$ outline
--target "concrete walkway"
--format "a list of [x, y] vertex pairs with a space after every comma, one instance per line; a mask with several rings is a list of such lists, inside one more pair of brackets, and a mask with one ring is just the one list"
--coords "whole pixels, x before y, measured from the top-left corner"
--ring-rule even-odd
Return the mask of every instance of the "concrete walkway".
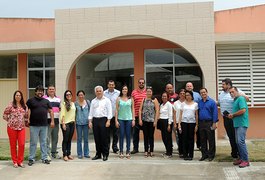
[[[243, 169], [234, 166], [229, 162], [219, 163], [221, 162], [199, 162], [200, 155], [200, 151], [195, 151], [195, 156], [193, 161], [185, 161], [179, 158], [178, 159], [178, 154], [174, 153], [172, 158], [168, 159], [164, 159], [161, 155], [164, 150], [163, 142], [155, 142], [155, 156], [151, 158], [152, 157], [145, 158], [143, 153], [139, 153], [135, 155], [132, 155], [131, 159], [120, 159], [117, 154], [110, 153], [109, 161], [104, 162], [101, 160], [92, 161], [91, 158], [77, 159], [76, 155], [74, 160], [65, 163], [63, 160], [52, 160], [51, 164], [49, 165], [42, 164], [41, 161], [37, 161], [32, 167], [26, 166], [26, 168], [13, 168], [11, 161], [0, 161], [0, 180], [29, 180], [33, 179], [44, 180], [50, 179], [53, 180], [91, 179], [95, 180], [100, 179], [161, 179], [165, 180], [170, 179], [226, 179], [230, 180], [243, 179], [265, 179], [265, 163], [251, 163], [251, 166]], [[92, 158], [95, 155], [94, 142], [90, 140], [90, 154]], [[76, 143], [73, 143], [72, 151], [74, 156], [76, 153]], [[143, 150], [143, 143], [140, 143], [140, 150]]]

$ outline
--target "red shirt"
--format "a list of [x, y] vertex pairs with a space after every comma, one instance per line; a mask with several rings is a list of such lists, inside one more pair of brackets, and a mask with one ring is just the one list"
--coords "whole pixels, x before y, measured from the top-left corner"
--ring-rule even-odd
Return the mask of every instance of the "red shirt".
[[173, 103], [178, 100], [178, 94], [174, 93], [173, 95], [169, 95], [169, 101], [171, 104], [175, 104]]
[[146, 98], [146, 89], [142, 90], [138, 89], [132, 91], [132, 96], [134, 100], [135, 118], [136, 117], [140, 116], [139, 115], [139, 111], [140, 105], [143, 99]]

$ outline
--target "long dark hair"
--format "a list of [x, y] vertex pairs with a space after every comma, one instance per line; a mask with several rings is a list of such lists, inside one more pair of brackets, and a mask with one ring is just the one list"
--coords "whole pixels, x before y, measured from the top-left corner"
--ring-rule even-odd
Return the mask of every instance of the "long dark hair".
[[64, 100], [66, 109], [68, 112], [71, 108], [71, 104], [67, 98], [66, 99], [66, 95], [69, 91], [70, 92], [72, 96], [72, 92], [70, 90], [66, 90], [64, 93]]
[[14, 108], [17, 108], [17, 103], [15, 98], [16, 94], [16, 93], [20, 93], [21, 97], [20, 103], [23, 109], [26, 110], [26, 106], [24, 101], [23, 94], [21, 91], [18, 90], [14, 92], [13, 98], [13, 102], [12, 103]]
[[119, 97], [122, 97], [123, 96], [122, 91], [124, 87], [128, 87], [126, 88], [128, 89], [127, 96], [129, 100], [130, 98], [131, 91], [130, 93], [128, 86], [126, 84], [122, 86], [120, 90], [120, 94]]

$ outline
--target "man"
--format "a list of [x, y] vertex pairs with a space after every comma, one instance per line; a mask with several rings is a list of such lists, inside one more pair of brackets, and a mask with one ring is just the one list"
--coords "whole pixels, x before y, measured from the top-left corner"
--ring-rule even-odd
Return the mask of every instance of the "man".
[[[54, 128], [52, 128], [49, 126], [48, 127], [47, 144], [48, 158], [53, 157], [51, 158], [61, 159], [61, 158], [58, 153], [57, 148], [58, 141], [59, 125], [60, 106], [61, 100], [58, 96], [55, 95], [55, 86], [53, 85], [49, 85], [47, 91], [47, 96], [43, 96], [43, 97], [51, 102], [52, 109], [54, 114]], [[49, 112], [48, 114], [48, 123], [50, 126], [51, 120], [51, 118]], [[50, 146], [51, 144], [51, 148]]]
[[248, 153], [247, 147], [245, 141], [246, 137], [246, 133], [249, 126], [248, 109], [247, 103], [245, 97], [241, 96], [236, 87], [231, 87], [229, 90], [232, 98], [234, 99], [232, 112], [227, 116], [231, 119], [233, 119], [233, 123], [235, 130], [235, 132], [237, 147], [239, 151], [239, 159], [235, 160], [233, 164], [235, 165], [239, 165], [240, 168], [243, 168], [249, 166]]
[[[165, 91], [166, 91], [168, 95], [169, 101], [173, 106], [174, 102], [178, 100], [178, 94], [174, 92], [174, 88], [172, 84], [170, 84], [170, 83], [166, 85]], [[173, 132], [175, 137], [176, 137], [176, 142], [179, 149], [179, 140], [177, 132], [178, 131], [174, 128]], [[173, 144], [172, 145], [173, 147]]]
[[134, 99], [135, 117], [135, 126], [133, 128], [133, 152], [132, 150], [131, 154], [135, 154], [139, 152], [139, 135], [141, 127], [139, 124], [139, 111], [140, 105], [143, 99], [146, 98], [145, 80], [142, 78], [141, 77], [138, 81], [138, 89], [133, 90], [132, 93], [132, 98]]
[[112, 117], [112, 114], [111, 101], [103, 95], [103, 87], [101, 86], [96, 86], [95, 89], [95, 93], [96, 97], [92, 100], [88, 120], [89, 118], [89, 127], [92, 128], [92, 123], [93, 125], [93, 129], [94, 137], [96, 148], [96, 155], [91, 159], [94, 160], [101, 159], [101, 154], [103, 157], [103, 161], [107, 161], [108, 160], [109, 152], [109, 133], [110, 121]]
[[201, 88], [200, 90], [200, 94], [202, 98], [203, 99], [198, 102], [199, 114], [198, 129], [200, 133], [201, 146], [201, 150], [202, 156], [199, 161], [203, 161], [208, 158], [209, 161], [212, 161], [214, 159], [216, 150], [215, 135], [216, 123], [218, 120], [218, 110], [216, 102], [208, 96], [208, 92], [206, 88]]
[[[231, 156], [234, 158], [238, 158], [238, 149], [236, 143], [235, 133], [233, 123], [229, 117], [227, 115], [232, 113], [233, 105], [233, 99], [230, 95], [229, 90], [230, 87], [232, 87], [232, 83], [231, 79], [227, 78], [223, 80], [222, 81], [222, 91], [219, 95], [218, 100], [218, 105], [220, 105], [220, 110], [223, 117], [225, 130], [226, 130], [227, 136], [228, 136], [231, 148]], [[240, 90], [238, 88], [239, 94], [240, 94], [245, 97], [248, 102], [248, 97]]]
[[43, 98], [44, 90], [43, 86], [38, 85], [35, 89], [35, 97], [32, 98], [27, 101], [27, 105], [29, 109], [29, 114], [30, 136], [30, 152], [28, 165], [31, 166], [34, 164], [37, 146], [38, 138], [40, 141], [41, 155], [42, 163], [46, 164], [50, 164], [50, 161], [48, 160], [47, 149], [47, 139], [48, 123], [47, 112], [49, 112], [51, 120], [50, 127], [53, 128], [54, 126], [54, 116], [50, 102], [46, 99]]
[[173, 85], [169, 83], [168, 85], [167, 83], [165, 90], [167, 93], [169, 97], [169, 102], [173, 105], [175, 101], [179, 100], [178, 99], [178, 94], [176, 93], [174, 93], [174, 89]]
[[[199, 93], [194, 91], [193, 91], [194, 87], [192, 83], [191, 82], [187, 82], [186, 85], [185, 89], [189, 91], [193, 92], [194, 101], [195, 102], [197, 103], [202, 99]], [[198, 130], [196, 133], [196, 145], [199, 150], [201, 149], [200, 134], [200, 133]]]
[[[111, 118], [110, 125], [110, 131], [112, 131], [113, 136], [112, 147], [113, 153], [117, 153], [119, 150], [117, 145], [118, 141], [118, 130], [115, 125], [115, 117], [116, 105], [116, 101], [119, 95], [120, 95], [120, 91], [116, 90], [115, 87], [115, 82], [113, 80], [109, 80], [108, 83], [108, 89], [104, 91], [104, 96], [110, 99], [112, 107], [112, 113], [113, 117]], [[110, 141], [109, 139], [109, 143], [110, 145]]]

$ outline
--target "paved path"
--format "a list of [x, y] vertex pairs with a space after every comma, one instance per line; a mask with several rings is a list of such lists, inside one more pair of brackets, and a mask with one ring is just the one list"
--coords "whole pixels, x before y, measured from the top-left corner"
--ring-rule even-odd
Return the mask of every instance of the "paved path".
[[[233, 165], [229, 162], [222, 163], [216, 162], [199, 162], [200, 153], [195, 150], [195, 157], [193, 161], [186, 161], [179, 159], [177, 154], [174, 154], [173, 158], [169, 159], [164, 159], [161, 155], [164, 149], [162, 142], [156, 142], [156, 150], [155, 157], [151, 157], [145, 158], [141, 152], [136, 155], [133, 155], [131, 159], [121, 159], [115, 154], [111, 153], [108, 161], [104, 162], [101, 160], [93, 161], [90, 159], [79, 159], [75, 158], [73, 161], [65, 162], [62, 160], [53, 160], [50, 165], [46, 165], [38, 161], [31, 167], [26, 165], [26, 168], [13, 168], [11, 161], [0, 161], [0, 180], [29, 180], [33, 179], [44, 180], [50, 179], [53, 180], [84, 179], [86, 180], [91, 179], [95, 180], [100, 179], [108, 180], [109, 179], [121, 180], [126, 179], [161, 179], [165, 180], [170, 179], [226, 179], [230, 180], [245, 179], [265, 179], [265, 163], [251, 163], [251, 166], [246, 168], [241, 169]], [[93, 148], [94, 144], [90, 143], [91, 155], [93, 156], [95, 152]], [[74, 142], [73, 147], [73, 154], [75, 154], [75, 148], [76, 144]], [[140, 150], [142, 147], [141, 143]]]

